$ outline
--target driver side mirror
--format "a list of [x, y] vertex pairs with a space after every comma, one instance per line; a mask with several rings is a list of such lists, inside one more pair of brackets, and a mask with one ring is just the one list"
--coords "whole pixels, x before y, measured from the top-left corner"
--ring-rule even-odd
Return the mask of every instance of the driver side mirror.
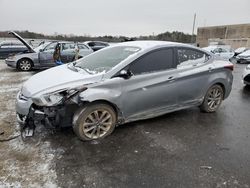
[[116, 77], [121, 77], [125, 79], [129, 79], [132, 75], [133, 77], [133, 73], [129, 70], [121, 70], [117, 75]]

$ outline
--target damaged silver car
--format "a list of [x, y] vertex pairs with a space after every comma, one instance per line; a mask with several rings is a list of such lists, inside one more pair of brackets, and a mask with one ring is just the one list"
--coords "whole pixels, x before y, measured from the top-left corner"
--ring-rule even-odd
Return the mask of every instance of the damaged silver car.
[[204, 112], [215, 112], [221, 104], [230, 94], [233, 80], [232, 72], [233, 68], [233, 64], [228, 61], [223, 60], [206, 51], [187, 45], [178, 43], [155, 41], [136, 41], [132, 42], [126, 42], [102, 49], [75, 62], [57, 67], [38, 73], [25, 82], [21, 90], [17, 96], [16, 109], [18, 122], [22, 125], [22, 129], [25, 134], [32, 130], [39, 124], [43, 124], [50, 127], [63, 127], [72, 126], [75, 133], [82, 140], [90, 140], [103, 138], [112, 133], [114, 129], [117, 125], [133, 121], [151, 118], [175, 111], [192, 107], [197, 106]]
[[64, 63], [68, 63], [74, 61], [76, 54], [76, 46], [79, 51], [78, 58], [80, 58], [90, 54], [90, 53], [94, 53], [92, 49], [86, 45], [82, 43], [69, 42], [65, 41], [56, 41], [46, 42], [40, 46], [36, 48], [34, 48], [27, 43], [23, 38], [16, 33], [14, 32], [10, 32], [13, 36], [20, 40], [27, 48], [27, 50], [23, 52], [9, 56], [6, 60], [5, 58], [5, 63], [10, 67], [15, 68], [22, 71], [29, 71], [35, 69], [43, 69], [52, 67], [56, 66], [56, 63], [54, 62], [53, 55], [55, 48], [59, 43], [60, 45], [60, 51], [61, 61]]

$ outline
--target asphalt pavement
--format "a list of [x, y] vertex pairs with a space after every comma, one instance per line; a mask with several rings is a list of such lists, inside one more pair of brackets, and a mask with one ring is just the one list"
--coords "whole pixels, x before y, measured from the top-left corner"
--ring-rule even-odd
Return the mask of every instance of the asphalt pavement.
[[[78, 139], [70, 128], [56, 131], [39, 128], [33, 140], [25, 143], [19, 138], [6, 142], [0, 143], [0, 186], [43, 187], [151, 187], [215, 188], [241, 187], [250, 188], [250, 88], [244, 86], [241, 80], [241, 74], [246, 65], [235, 64], [233, 88], [229, 98], [224, 101], [216, 113], [209, 114], [200, 112], [199, 108], [193, 108], [171, 113], [157, 118], [125, 124], [116, 128], [113, 134], [101, 141], [83, 142]], [[15, 119], [14, 100], [17, 92], [23, 82], [37, 72], [19, 72], [6, 66], [1, 60], [0, 63], [0, 111], [0, 127], [5, 133], [0, 138], [18, 135], [18, 126]]]

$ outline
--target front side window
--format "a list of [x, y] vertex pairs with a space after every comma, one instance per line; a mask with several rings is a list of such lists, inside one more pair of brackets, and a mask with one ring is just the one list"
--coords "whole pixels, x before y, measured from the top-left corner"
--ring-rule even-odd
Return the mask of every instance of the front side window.
[[115, 46], [117, 47], [108, 48], [104, 50], [98, 51], [85, 57], [80, 59], [76, 62], [75, 67], [78, 67], [83, 69], [92, 74], [94, 74], [105, 71], [106, 72], [108, 71], [117, 65], [121, 62], [126, 59], [131, 55], [140, 51], [140, 47], [128, 46]]
[[130, 67], [130, 71], [135, 75], [139, 75], [140, 74], [167, 70], [171, 68], [174, 68], [173, 57], [173, 49], [162, 49], [152, 52], [148, 53], [132, 63]]
[[58, 43], [51, 43], [45, 47], [44, 51], [46, 51], [50, 50], [50, 51], [55, 49], [55, 48], [57, 44]]
[[181, 48], [182, 49], [177, 49], [177, 68], [186, 68], [194, 66], [201, 63], [205, 63], [209, 58], [210, 57], [206, 54], [200, 51], [191, 49]]

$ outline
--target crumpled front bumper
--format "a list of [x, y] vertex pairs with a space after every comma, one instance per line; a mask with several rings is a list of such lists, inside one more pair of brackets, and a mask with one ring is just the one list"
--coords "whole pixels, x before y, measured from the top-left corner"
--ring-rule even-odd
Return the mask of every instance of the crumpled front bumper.
[[16, 109], [17, 119], [18, 123], [23, 124], [24, 124], [29, 113], [30, 108], [32, 104], [32, 102], [31, 98], [27, 98], [21, 95], [21, 93], [20, 91], [17, 95], [16, 100]]

